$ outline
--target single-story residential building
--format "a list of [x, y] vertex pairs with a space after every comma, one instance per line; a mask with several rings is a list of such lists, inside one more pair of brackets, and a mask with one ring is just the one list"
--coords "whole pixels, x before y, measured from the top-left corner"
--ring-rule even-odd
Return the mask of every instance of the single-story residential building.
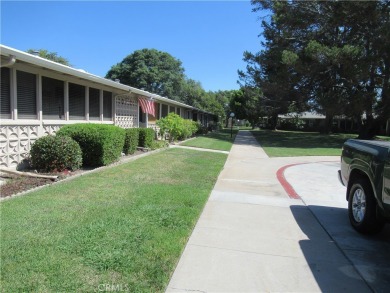
[[[318, 113], [314, 111], [307, 111], [300, 113], [290, 113], [282, 115], [278, 115], [279, 121], [278, 119], [279, 126], [283, 121], [287, 121], [299, 118], [299, 120], [303, 123], [299, 126], [303, 129], [315, 131], [320, 131], [325, 125], [326, 116], [322, 114]], [[356, 118], [345, 116], [347, 115], [335, 115], [332, 120], [332, 131], [338, 132], [353, 133], [359, 133], [359, 124]], [[389, 121], [387, 126], [385, 122], [377, 128], [378, 132], [382, 134], [386, 134], [386, 127], [389, 128], [390, 123]], [[361, 116], [362, 121], [366, 119], [366, 115], [364, 112]]]
[[33, 142], [38, 138], [42, 136], [55, 133], [61, 126], [74, 123], [96, 123], [116, 125], [123, 128], [146, 127], [157, 129], [156, 121], [172, 112], [176, 113], [186, 119], [192, 119], [201, 123], [205, 126], [214, 119], [214, 115], [188, 105], [142, 90], [94, 75], [83, 70], [70, 67], [24, 52], [0, 44], [1, 58], [1, 84], [0, 113], [0, 167], [16, 167], [23, 159], [27, 157]]
[[291, 113], [278, 115], [279, 121], [277, 122], [281, 123], [284, 120], [289, 120], [296, 119], [297, 117], [304, 123], [301, 128], [315, 129], [319, 129], [325, 125], [325, 115], [312, 111], [305, 111], [307, 112], [297, 113]]

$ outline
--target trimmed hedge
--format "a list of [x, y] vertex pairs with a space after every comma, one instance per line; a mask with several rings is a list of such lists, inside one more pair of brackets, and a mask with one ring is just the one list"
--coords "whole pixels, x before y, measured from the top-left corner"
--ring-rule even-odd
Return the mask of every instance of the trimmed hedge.
[[153, 143], [155, 139], [155, 132], [153, 129], [149, 128], [139, 128], [139, 145], [140, 147], [151, 148], [153, 147]]
[[49, 135], [37, 139], [31, 147], [30, 154], [32, 165], [36, 169], [50, 172], [52, 171], [56, 171], [60, 172], [66, 170], [76, 170], [80, 168], [82, 164], [82, 152], [78, 143], [69, 137], [61, 137]]
[[139, 129], [137, 128], [132, 128], [128, 129], [125, 129], [126, 133], [123, 151], [126, 155], [130, 154], [134, 154], [134, 152], [135, 152], [139, 142]]
[[113, 125], [93, 124], [79, 124], [67, 125], [61, 128], [57, 133], [58, 136], [69, 136], [79, 143], [83, 156], [83, 163], [87, 166], [104, 166], [116, 161], [120, 158], [124, 146], [125, 134], [125, 130], [119, 127]]

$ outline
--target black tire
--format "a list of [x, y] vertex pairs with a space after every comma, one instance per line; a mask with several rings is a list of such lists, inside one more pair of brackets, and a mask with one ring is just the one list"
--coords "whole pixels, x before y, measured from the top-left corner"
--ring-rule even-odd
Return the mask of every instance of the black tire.
[[377, 217], [376, 212], [376, 203], [370, 182], [364, 178], [358, 178], [353, 182], [349, 191], [348, 200], [348, 211], [350, 222], [354, 229], [360, 233], [365, 234], [372, 234], [380, 232], [384, 226], [385, 222]]

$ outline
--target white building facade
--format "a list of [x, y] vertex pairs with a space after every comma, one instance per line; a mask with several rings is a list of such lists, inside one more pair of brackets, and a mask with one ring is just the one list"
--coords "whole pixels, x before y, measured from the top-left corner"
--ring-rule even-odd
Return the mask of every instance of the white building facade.
[[[76, 69], [29, 54], [0, 44], [1, 56], [1, 88], [0, 111], [0, 167], [14, 168], [24, 159], [28, 156], [32, 143], [41, 136], [55, 133], [61, 126], [76, 123], [96, 123], [116, 125], [123, 128], [144, 127], [150, 127], [156, 129], [156, 121], [173, 111], [185, 119], [193, 119], [194, 115], [205, 126], [211, 118], [211, 114], [203, 112], [188, 105], [113, 81], [99, 77], [81, 70]], [[149, 114], [142, 113], [139, 103], [140, 98], [154, 100], [156, 109], [156, 118]]]

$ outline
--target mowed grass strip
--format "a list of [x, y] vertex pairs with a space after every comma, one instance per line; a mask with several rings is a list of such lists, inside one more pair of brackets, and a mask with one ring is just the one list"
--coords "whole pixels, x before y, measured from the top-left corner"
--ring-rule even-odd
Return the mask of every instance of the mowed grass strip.
[[213, 187], [227, 157], [225, 154], [201, 152], [181, 149], [169, 149], [126, 164], [110, 168], [65, 182], [47, 187], [19, 198], [1, 202], [1, 292], [91, 292], [105, 290], [107, 284], [116, 290], [120, 289], [132, 292], [162, 292], [167, 285], [183, 249]]
[[226, 151], [230, 151], [236, 135], [238, 131], [237, 129], [233, 129], [232, 134], [230, 129], [223, 129], [225, 130], [220, 130], [216, 132], [211, 132], [206, 135], [200, 136], [194, 139], [192, 139], [181, 144], [181, 145], [185, 146], [217, 150]]
[[254, 130], [252, 133], [268, 155], [268, 156], [273, 157], [305, 156], [340, 156], [343, 143], [348, 139], [357, 137], [357, 134], [333, 134], [325, 135], [317, 133], [309, 132], [285, 131]]

